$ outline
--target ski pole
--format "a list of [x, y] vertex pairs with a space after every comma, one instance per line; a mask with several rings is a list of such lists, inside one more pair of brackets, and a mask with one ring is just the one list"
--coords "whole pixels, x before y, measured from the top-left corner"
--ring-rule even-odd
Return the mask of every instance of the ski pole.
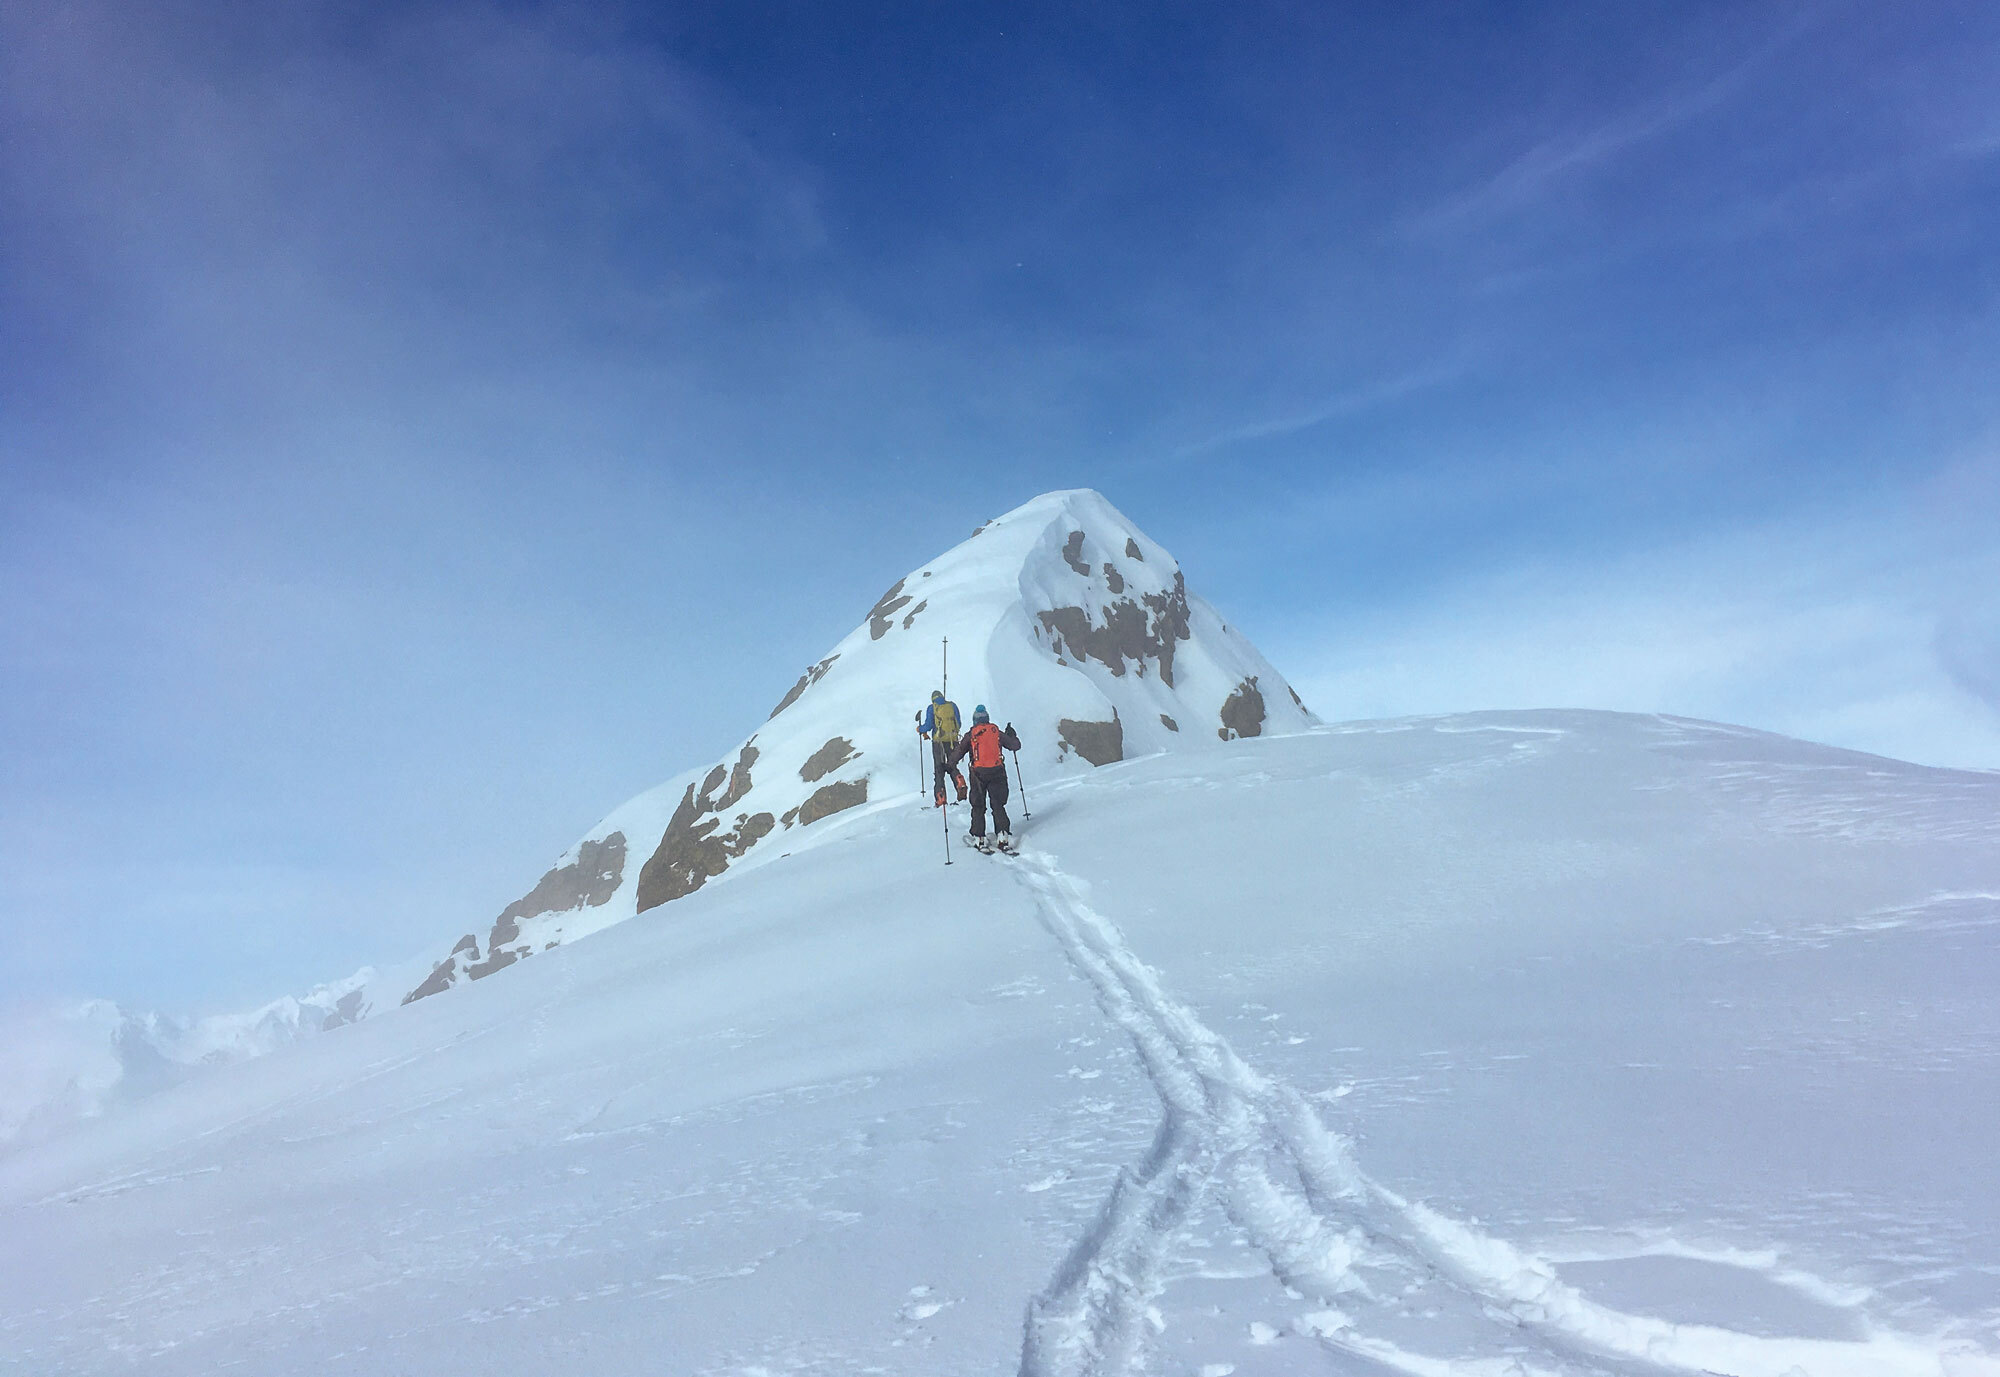
[[1018, 751], [1012, 752], [1016, 780], [1021, 799], [1024, 820], [1032, 818], [1025, 793], [1025, 787], [1019, 767]]
[[[920, 733], [918, 738], [919, 788], [920, 798], [928, 798], [928, 792], [925, 785], [923, 757], [925, 753], [925, 741]], [[917, 716], [917, 721], [921, 723], [921, 712]]]
[[945, 865], [949, 866], [953, 863], [951, 859], [949, 808], [939, 807], [937, 810], [940, 816], [943, 831], [945, 854]]

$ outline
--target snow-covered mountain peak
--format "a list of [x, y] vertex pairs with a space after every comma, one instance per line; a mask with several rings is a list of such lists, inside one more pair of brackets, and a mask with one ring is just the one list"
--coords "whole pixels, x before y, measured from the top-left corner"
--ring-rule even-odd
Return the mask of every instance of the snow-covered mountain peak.
[[1123, 758], [1308, 726], [1312, 719], [1275, 669], [1188, 590], [1178, 562], [1093, 490], [1070, 490], [1042, 495], [983, 525], [966, 541], [895, 582], [853, 632], [801, 678], [774, 715], [802, 712], [847, 720], [869, 713], [833, 699], [841, 683], [922, 704], [931, 688], [945, 687], [968, 714], [978, 701], [1037, 738], [1024, 749], [1053, 768], [1104, 765]]
[[813, 845], [834, 830], [825, 821], [848, 810], [917, 802], [928, 789], [928, 764], [914, 727], [933, 689], [945, 688], [967, 722], [979, 704], [1020, 733], [1025, 777], [1043, 782], [1157, 752], [1220, 748], [1239, 738], [1304, 729], [1315, 721], [1287, 683], [1252, 645], [1189, 591], [1178, 562], [1093, 489], [1045, 493], [982, 525], [966, 541], [895, 581], [849, 634], [801, 674], [763, 723], [722, 759], [683, 775], [618, 807], [483, 934], [468, 933], [404, 999], [420, 998], [500, 970], [523, 957], [681, 898], [727, 872], [753, 868]]

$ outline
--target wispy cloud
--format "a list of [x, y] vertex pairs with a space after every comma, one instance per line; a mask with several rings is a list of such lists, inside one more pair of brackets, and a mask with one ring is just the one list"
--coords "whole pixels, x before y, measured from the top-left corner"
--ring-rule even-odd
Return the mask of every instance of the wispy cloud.
[[669, 54], [584, 14], [528, 11], [487, 3], [379, 11], [331, 42], [314, 6], [221, 32], [199, 6], [134, 13], [85, 0], [55, 19], [9, 11], [0, 24], [0, 112], [10, 128], [0, 210], [17, 227], [5, 296], [35, 304], [35, 318], [72, 348], [147, 375], [202, 361], [276, 385], [357, 359], [391, 359], [406, 371], [434, 374], [449, 360], [477, 375], [511, 352], [540, 367], [552, 349], [611, 337], [690, 351], [714, 346], [719, 287], [744, 281], [746, 264], [774, 273], [811, 258], [825, 242], [813, 175], [748, 138], [728, 98]]
[[1174, 452], [1175, 459], [1194, 458], [1238, 445], [1301, 433], [1336, 419], [1360, 415], [1450, 383], [1466, 375], [1470, 365], [1459, 359], [1428, 364], [1338, 392], [1305, 409], [1241, 424], [1184, 445]]
[[1723, 108], [1745, 88], [1754, 72], [1790, 37], [1766, 43], [1719, 74], [1651, 98], [1591, 127], [1563, 131], [1536, 143], [1497, 171], [1440, 200], [1413, 217], [1410, 229], [1420, 237], [1483, 227], [1486, 223], [1529, 210], [1574, 180], [1585, 177], [1633, 149]]

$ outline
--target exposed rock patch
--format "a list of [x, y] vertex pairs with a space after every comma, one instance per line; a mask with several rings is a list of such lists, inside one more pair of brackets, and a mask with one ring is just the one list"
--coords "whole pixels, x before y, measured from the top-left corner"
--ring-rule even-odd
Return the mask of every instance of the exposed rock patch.
[[910, 596], [902, 592], [906, 579], [899, 579], [882, 597], [871, 611], [869, 617], [871, 640], [879, 640], [891, 627], [895, 614], [912, 600]]
[[478, 958], [478, 941], [472, 934], [466, 934], [454, 946], [447, 958], [438, 964], [419, 986], [404, 997], [400, 1003], [405, 1005], [446, 990], [456, 983], [463, 967]]
[[1080, 721], [1065, 718], [1059, 721], [1058, 730], [1062, 747], [1073, 751], [1094, 766], [1102, 766], [1122, 760], [1122, 725], [1114, 709], [1114, 718], [1108, 722]]
[[1114, 675], [1123, 676], [1128, 658], [1142, 662], [1155, 649], [1149, 636], [1146, 615], [1137, 603], [1128, 600], [1106, 606], [1104, 625], [1094, 624], [1085, 610], [1074, 606], [1041, 611], [1037, 618], [1055, 638], [1057, 651], [1080, 660], [1095, 659], [1109, 667]]
[[1263, 696], [1257, 686], [1257, 676], [1249, 676], [1226, 699], [1220, 710], [1221, 725], [1218, 730], [1219, 737], [1224, 740], [1259, 736], [1267, 713]]
[[799, 825], [807, 825], [830, 815], [866, 802], [868, 791], [868, 780], [864, 778], [857, 780], [836, 782], [822, 787], [804, 801], [795, 812]]
[[804, 673], [792, 688], [772, 711], [769, 717], [774, 718], [797, 701], [810, 685], [822, 678], [840, 656], [836, 653], [817, 663]]
[[1126, 556], [1139, 562], [1144, 563], [1144, 557], [1134, 538], [1128, 538], [1124, 552]]
[[1293, 701], [1302, 711], [1306, 710], [1302, 700], [1295, 690], [1291, 686], [1287, 685], [1287, 690]]
[[739, 858], [776, 826], [770, 813], [738, 814], [731, 829], [725, 832], [713, 791], [722, 786], [728, 772], [718, 764], [699, 786], [689, 785], [656, 850], [641, 870], [636, 895], [636, 912], [642, 912], [698, 890], [707, 880], [723, 873], [733, 859]]
[[473, 980], [477, 980], [512, 965], [520, 956], [532, 954], [528, 951], [509, 948], [490, 949], [486, 960], [466, 967], [466, 975]]
[[1190, 613], [1183, 573], [1176, 569], [1171, 593], [1143, 595], [1143, 601], [1154, 617], [1154, 639], [1160, 647], [1161, 678], [1168, 687], [1174, 686], [1172, 666], [1176, 642], [1191, 638]]
[[715, 805], [718, 811], [733, 807], [752, 787], [751, 768], [759, 758], [760, 752], [752, 743], [746, 743], [730, 773], [727, 790]]
[[1105, 605], [1102, 624], [1093, 623], [1087, 611], [1077, 606], [1042, 611], [1037, 615], [1043, 627], [1055, 638], [1057, 652], [1078, 660], [1095, 659], [1122, 678], [1128, 660], [1137, 662], [1142, 672], [1149, 659], [1157, 663], [1162, 681], [1172, 688], [1175, 645], [1191, 636], [1184, 580], [1177, 572], [1173, 592], [1143, 595], [1144, 606], [1128, 598]]
[[405, 1005], [444, 991], [456, 981], [457, 971], [455, 961], [448, 960], [440, 963], [422, 983], [402, 999], [401, 1003]]
[[1175, 719], [1163, 712], [1160, 716], [1160, 720], [1165, 727], [1169, 730], [1178, 733], [1179, 729], [1178, 725]]
[[916, 604], [904, 617], [902, 621], [902, 627], [906, 630], [910, 629], [915, 619], [927, 606], [927, 599]]
[[858, 753], [850, 740], [844, 737], [836, 737], [829, 740], [809, 757], [799, 771], [802, 780], [809, 783], [815, 782], [847, 762], [857, 757]]
[[614, 895], [622, 881], [628, 843], [623, 833], [615, 831], [602, 839], [582, 842], [574, 863], [548, 870], [528, 895], [508, 906], [497, 919], [488, 943], [489, 950], [516, 939], [519, 920], [548, 912], [603, 905]]
[[628, 844], [622, 832], [614, 832], [602, 839], [582, 842], [575, 862], [548, 870], [529, 894], [509, 905], [496, 920], [488, 939], [486, 960], [466, 966], [466, 974], [475, 981], [511, 964], [524, 953], [510, 948], [520, 937], [520, 921], [545, 913], [602, 905], [614, 895], [622, 882]]
[[1107, 561], [1102, 564], [1102, 569], [1111, 592], [1115, 594], [1123, 594], [1125, 587], [1125, 582], [1122, 576], [1112, 563]]
[[362, 1017], [364, 997], [362, 990], [352, 990], [340, 998], [322, 1023], [322, 1031], [327, 1031], [356, 1022]]
[[1090, 566], [1080, 558], [1085, 532], [1078, 529], [1069, 533], [1062, 553], [1065, 561], [1076, 572], [1086, 577], [1090, 576], [1092, 572]]

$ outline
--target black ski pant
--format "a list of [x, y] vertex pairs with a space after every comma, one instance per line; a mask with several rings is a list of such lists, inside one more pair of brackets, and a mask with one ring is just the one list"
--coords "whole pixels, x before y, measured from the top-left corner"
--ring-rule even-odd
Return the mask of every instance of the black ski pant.
[[1011, 833], [1010, 821], [1005, 807], [1010, 791], [1005, 763], [999, 766], [981, 768], [975, 767], [970, 770], [970, 796], [972, 811], [970, 830], [972, 837], [985, 836], [985, 812], [990, 803], [996, 833]]
[[933, 737], [931, 742], [934, 766], [933, 796], [945, 796], [945, 780], [948, 772], [962, 794], [965, 787], [957, 771], [949, 765], [950, 752], [956, 748], [957, 742], [944, 742]]

